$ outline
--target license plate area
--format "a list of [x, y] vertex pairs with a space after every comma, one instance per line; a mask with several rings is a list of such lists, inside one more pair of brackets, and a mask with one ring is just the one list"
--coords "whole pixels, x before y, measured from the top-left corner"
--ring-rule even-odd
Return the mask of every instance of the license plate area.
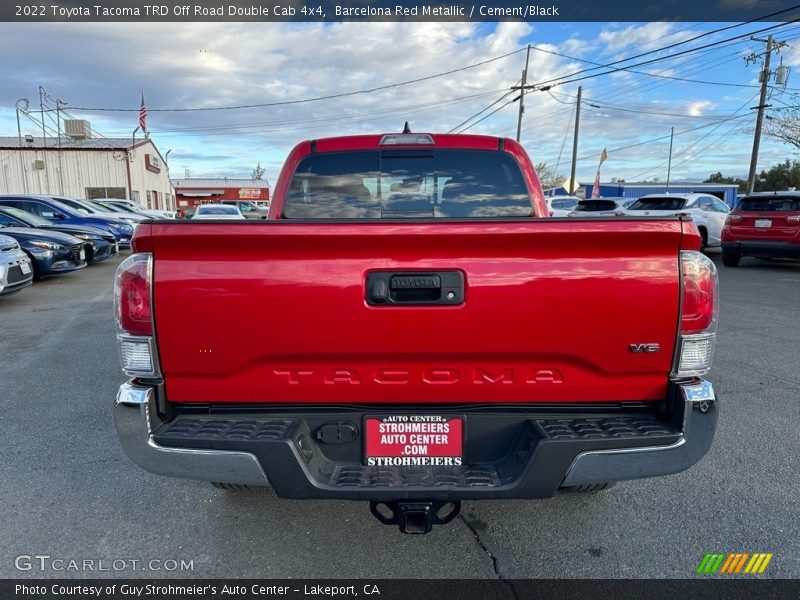
[[20, 264], [21, 272], [26, 275], [31, 273], [31, 268], [27, 261], [21, 261]]
[[756, 219], [755, 222], [755, 227], [760, 228], [768, 228], [772, 226], [772, 220], [770, 219]]
[[391, 466], [404, 467], [437, 466], [448, 467], [461, 465], [463, 458], [464, 416], [420, 415], [399, 415], [365, 416], [364, 431], [365, 446], [364, 450], [365, 464], [369, 466]]

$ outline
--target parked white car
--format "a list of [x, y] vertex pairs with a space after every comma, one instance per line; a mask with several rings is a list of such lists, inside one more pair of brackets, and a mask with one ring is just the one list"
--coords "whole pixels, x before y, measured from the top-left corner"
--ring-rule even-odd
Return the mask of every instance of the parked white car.
[[702, 248], [721, 245], [721, 234], [725, 221], [730, 209], [722, 200], [709, 194], [696, 193], [686, 194], [654, 194], [641, 197], [625, 210], [625, 214], [631, 216], [668, 216], [685, 214], [691, 216], [695, 222], [703, 239]]
[[0, 234], [0, 296], [13, 293], [22, 289], [31, 284], [33, 277], [33, 270], [30, 258], [21, 249], [16, 239]]
[[580, 200], [574, 210], [568, 213], [568, 217], [600, 217], [623, 216], [624, 212], [623, 205], [626, 199], [622, 198], [596, 198]]
[[175, 211], [155, 209], [148, 209], [135, 204], [132, 200], [113, 198], [99, 198], [95, 200], [103, 204], [111, 204], [119, 207], [148, 217], [157, 219], [170, 218], [175, 219]]
[[558, 196], [547, 196], [545, 197], [548, 210], [551, 217], [567, 217], [571, 211], [575, 209], [581, 199], [575, 196], [560, 195]]
[[201, 220], [205, 219], [212, 220], [222, 219], [227, 220], [245, 220], [245, 216], [241, 212], [238, 207], [234, 205], [214, 204], [207, 204], [198, 206], [192, 218], [194, 220]]

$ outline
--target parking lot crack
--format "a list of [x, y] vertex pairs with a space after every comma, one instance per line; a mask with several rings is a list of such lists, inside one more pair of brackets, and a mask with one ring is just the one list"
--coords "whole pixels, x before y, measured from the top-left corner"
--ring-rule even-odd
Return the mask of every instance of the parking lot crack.
[[464, 523], [471, 533], [480, 549], [489, 557], [493, 573], [496, 579], [503, 581], [510, 591], [511, 595], [514, 599], [518, 598], [512, 582], [507, 580], [500, 572], [498, 566], [498, 557], [492, 553], [482, 539], [478, 531], [469, 520], [464, 517], [463, 514], [459, 514], [458, 518]]

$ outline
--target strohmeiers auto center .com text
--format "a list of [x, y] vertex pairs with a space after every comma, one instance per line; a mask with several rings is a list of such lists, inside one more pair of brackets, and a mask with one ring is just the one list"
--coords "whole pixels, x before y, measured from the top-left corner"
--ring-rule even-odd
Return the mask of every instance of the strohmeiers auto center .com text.
[[474, 5], [470, 7], [455, 5], [444, 6], [440, 5], [403, 6], [399, 5], [392, 7], [345, 7], [336, 5], [335, 10], [335, 17], [461, 17], [470, 18], [474, 16], [504, 18], [517, 18], [524, 19], [544, 16], [555, 17], [560, 16], [558, 7], [553, 5], [548, 6], [530, 5], [511, 7], [497, 7], [482, 5]]

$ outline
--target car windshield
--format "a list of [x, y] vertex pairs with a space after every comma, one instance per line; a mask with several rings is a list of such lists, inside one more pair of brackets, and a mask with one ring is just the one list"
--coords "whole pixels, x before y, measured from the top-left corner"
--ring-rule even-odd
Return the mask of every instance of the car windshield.
[[236, 207], [230, 206], [201, 206], [197, 208], [196, 214], [201, 215], [238, 215], [238, 211]]
[[28, 212], [14, 207], [3, 207], [0, 211], [0, 215], [1, 217], [4, 213], [29, 225], [36, 226], [48, 226], [52, 225], [50, 221]]
[[423, 149], [350, 151], [313, 154], [301, 160], [291, 180], [284, 210], [285, 218], [458, 218], [532, 216], [533, 208], [520, 168], [512, 156], [503, 152], [422, 148]]
[[579, 202], [575, 210], [580, 211], [592, 212], [599, 211], [609, 211], [617, 208], [617, 204], [612, 200], [585, 200]]
[[57, 203], [71, 207], [72, 209], [80, 214], [95, 214], [100, 210], [78, 200], [70, 198], [53, 197], [53, 200]]
[[90, 203], [92, 207], [102, 211], [111, 212], [117, 212], [121, 213], [126, 211], [116, 206], [95, 201]]
[[656, 210], [663, 210], [670, 211], [683, 209], [686, 203], [686, 200], [682, 198], [672, 197], [659, 197], [655, 198], [641, 198], [634, 202], [628, 209], [632, 211], [641, 210], [645, 210], [649, 211]]
[[126, 204], [110, 202], [105, 202], [95, 201], [102, 206], [117, 212], [135, 213], [137, 212]]
[[763, 197], [754, 196], [743, 198], [738, 207], [740, 211], [800, 211], [800, 197], [794, 196], [775, 196]]

